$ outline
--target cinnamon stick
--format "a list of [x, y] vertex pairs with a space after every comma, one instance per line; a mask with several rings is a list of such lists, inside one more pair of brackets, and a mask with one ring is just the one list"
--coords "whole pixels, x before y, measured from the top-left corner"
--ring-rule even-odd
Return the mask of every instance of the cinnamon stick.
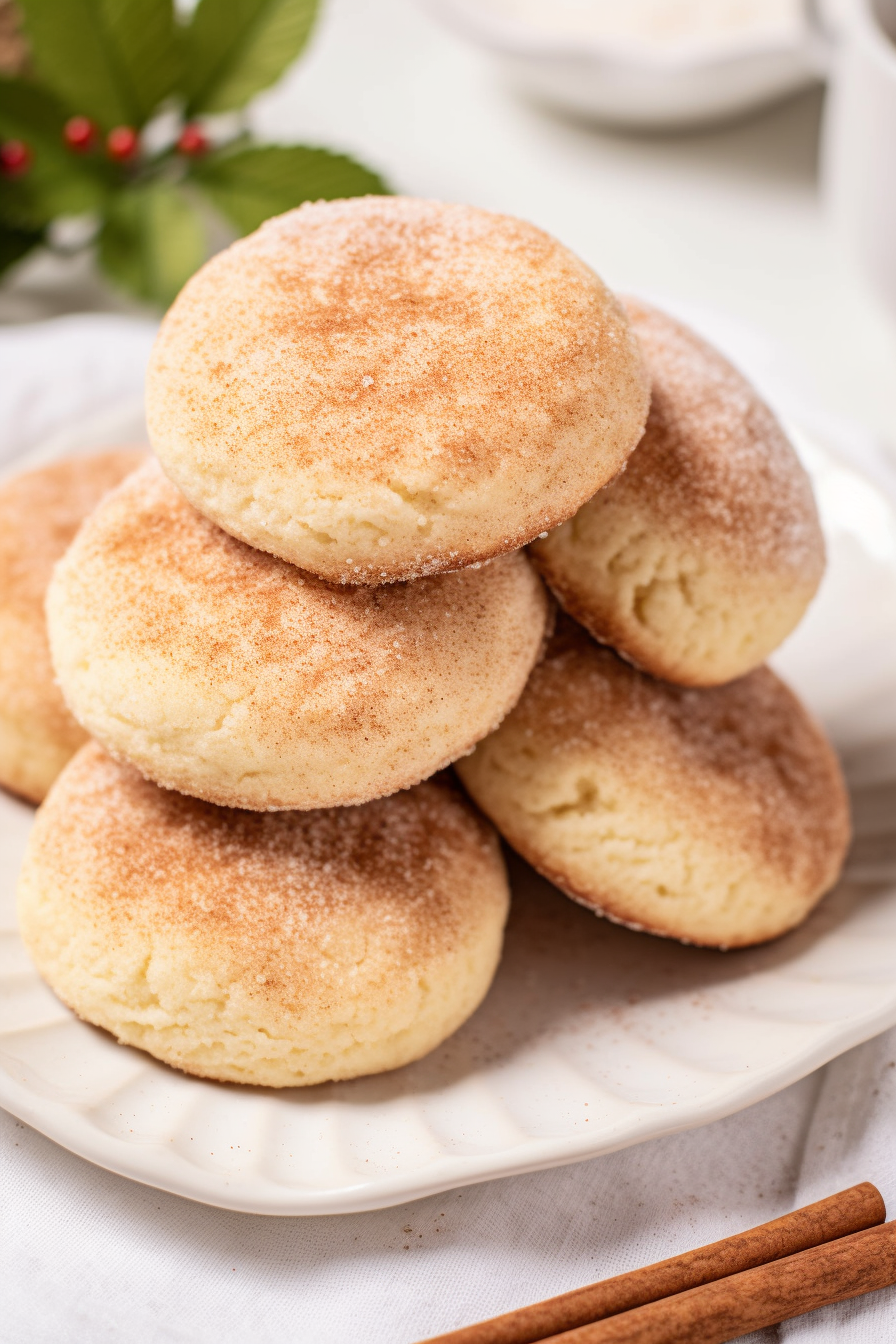
[[768, 1326], [896, 1283], [896, 1222], [889, 1222], [687, 1291], [592, 1324], [549, 1337], [543, 1344], [722, 1344]]
[[760, 1226], [635, 1271], [623, 1274], [431, 1339], [427, 1344], [529, 1344], [697, 1287], [882, 1223], [887, 1214], [880, 1192], [871, 1183], [862, 1183]]

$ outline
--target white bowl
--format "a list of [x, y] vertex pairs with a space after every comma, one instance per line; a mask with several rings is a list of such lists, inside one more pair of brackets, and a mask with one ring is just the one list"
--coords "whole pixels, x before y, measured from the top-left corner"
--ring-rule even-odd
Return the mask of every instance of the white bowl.
[[807, 17], [804, 26], [781, 32], [661, 46], [621, 39], [551, 31], [503, 15], [477, 0], [418, 0], [425, 10], [493, 54], [513, 83], [537, 99], [563, 111], [622, 126], [677, 129], [720, 121], [759, 107], [816, 82], [824, 73], [826, 45]]

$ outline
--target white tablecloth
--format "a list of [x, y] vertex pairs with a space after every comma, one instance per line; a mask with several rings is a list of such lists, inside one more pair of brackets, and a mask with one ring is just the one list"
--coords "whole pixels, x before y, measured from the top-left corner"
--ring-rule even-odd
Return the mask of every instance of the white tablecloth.
[[[0, 1112], [0, 1161], [2, 1165], [2, 1339], [5, 1344], [153, 1344], [160, 1340], [198, 1344], [328, 1344], [402, 1344], [695, 1246], [764, 1220], [861, 1179], [873, 1179], [896, 1210], [896, 1032], [859, 1048], [775, 1097], [719, 1123], [586, 1163], [463, 1189], [379, 1212], [308, 1219], [269, 1218], [219, 1211], [154, 1191], [92, 1167]], [[818, 1344], [880, 1344], [896, 1336], [896, 1290], [885, 1291], [752, 1337]]]
[[[369, 1344], [402, 1344], [702, 1244], [864, 1179], [875, 1181], [896, 1214], [896, 1032], [890, 1032], [750, 1110], [708, 1127], [567, 1168], [493, 1182], [371, 1214], [307, 1219], [265, 1218], [214, 1210], [140, 1186], [88, 1165], [0, 1111], [0, 1165], [3, 1188], [0, 1236], [0, 1340], [7, 1344], [155, 1344], [158, 1340], [202, 1344], [335, 1344], [351, 1338]], [[152, 324], [124, 317], [83, 316], [0, 331], [0, 464], [84, 419], [99, 424], [107, 406], [134, 405], [153, 332]], [[896, 1335], [896, 1293], [889, 1291], [772, 1331], [762, 1337], [875, 1344]], [[775, 350], [759, 337], [704, 313], [757, 379], [797, 416], [813, 414], [782, 374]], [[891, 486], [892, 469], [868, 436], [834, 425], [839, 443]]]

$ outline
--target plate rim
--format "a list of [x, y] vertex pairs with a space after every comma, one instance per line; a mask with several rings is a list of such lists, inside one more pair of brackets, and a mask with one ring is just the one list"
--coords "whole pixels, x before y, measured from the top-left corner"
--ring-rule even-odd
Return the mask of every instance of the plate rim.
[[[750, 1107], [808, 1076], [840, 1055], [896, 1025], [896, 983], [890, 1001], [824, 1027], [810, 1049], [796, 1047], [790, 1056], [757, 1072], [732, 1075], [719, 1074], [718, 1084], [695, 1100], [673, 1103], [662, 1103], [630, 1102], [631, 1114], [620, 1117], [600, 1138], [578, 1135], [531, 1136], [512, 1146], [476, 1154], [442, 1153], [422, 1167], [364, 1179], [329, 1188], [279, 1184], [257, 1171], [244, 1176], [191, 1164], [160, 1140], [130, 1141], [88, 1123], [85, 1106], [38, 1095], [13, 1076], [11, 1062], [0, 1067], [0, 1106], [52, 1141], [95, 1166], [145, 1186], [212, 1207], [264, 1216], [320, 1216], [366, 1212], [395, 1206], [462, 1187], [593, 1159], [645, 1142], [711, 1124]], [[884, 500], [896, 528], [896, 502], [873, 476], [826, 438], [795, 423], [793, 414], [783, 416], [795, 440], [808, 440], [822, 455], [859, 476]], [[97, 420], [96, 416], [1, 465], [1, 479], [66, 454], [63, 445], [70, 445]], [[133, 398], [111, 405], [107, 419], [134, 411]]]
[[[223, 1210], [265, 1216], [328, 1216], [376, 1211], [472, 1185], [586, 1161], [717, 1122], [766, 1100], [856, 1047], [896, 1025], [896, 987], [892, 1004], [861, 1014], [850, 1030], [831, 1030], [828, 1041], [817, 1043], [812, 1051], [746, 1079], [714, 1106], [703, 1099], [693, 1104], [692, 1112], [677, 1123], [668, 1123], [669, 1105], [657, 1104], [656, 1115], [665, 1117], [655, 1127], [643, 1122], [640, 1129], [617, 1142], [567, 1138], [531, 1139], [523, 1146], [532, 1154], [520, 1161], [511, 1160], [515, 1147], [498, 1154], [442, 1156], [426, 1170], [445, 1168], [444, 1175], [421, 1183], [417, 1170], [398, 1177], [380, 1177], [339, 1188], [301, 1194], [301, 1186], [278, 1186], [265, 1179], [269, 1191], [286, 1190], [284, 1198], [264, 1203], [257, 1197], [235, 1198], [226, 1191], [243, 1183], [237, 1178], [183, 1163], [189, 1177], [180, 1181], [138, 1170], [136, 1165], [114, 1154], [165, 1150], [159, 1142], [128, 1142], [96, 1127], [83, 1129], [87, 1140], [77, 1144], [76, 1136], [64, 1136], [65, 1123], [54, 1125], [51, 1118], [61, 1112], [71, 1126], [73, 1111], [80, 1125], [83, 1107], [45, 1097], [43, 1110], [24, 1099], [30, 1096], [4, 1069], [0, 1070], [0, 1107], [63, 1148], [95, 1166], [145, 1186]], [[103, 1135], [102, 1142], [113, 1146], [113, 1153], [95, 1153], [101, 1141], [89, 1137]], [[264, 1178], [254, 1175], [244, 1182], [248, 1186]], [[648, 1103], [632, 1103], [632, 1109], [648, 1107]]]

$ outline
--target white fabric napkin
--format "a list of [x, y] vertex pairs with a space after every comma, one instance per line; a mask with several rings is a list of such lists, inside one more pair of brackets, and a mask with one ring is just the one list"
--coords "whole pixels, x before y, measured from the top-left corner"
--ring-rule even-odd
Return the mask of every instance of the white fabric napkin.
[[[268, 1218], [215, 1210], [146, 1188], [91, 1166], [0, 1112], [0, 1164], [3, 1312], [0, 1335], [5, 1344], [155, 1344], [156, 1340], [211, 1344], [341, 1344], [350, 1339], [372, 1344], [402, 1344], [674, 1254], [760, 1222], [861, 1179], [875, 1180], [892, 1210], [896, 1207], [894, 1124], [896, 1032], [890, 1032], [761, 1104], [715, 1124], [584, 1163], [471, 1187], [373, 1213], [306, 1219]], [[877, 1344], [896, 1336], [896, 1290], [885, 1291], [753, 1336], [753, 1341], [795, 1338], [802, 1344]]]
[[[896, 1029], [857, 1049], [773, 1098], [720, 1122], [585, 1163], [475, 1186], [374, 1213], [306, 1219], [269, 1218], [219, 1211], [143, 1187], [89, 1165], [0, 1111], [0, 1342], [9, 1344], [150, 1344], [167, 1341], [191, 1344], [324, 1344], [405, 1344], [725, 1236], [866, 1178], [875, 1182], [896, 1215]], [[81, 316], [0, 331], [0, 466], [90, 416], [107, 442], [116, 424], [134, 420], [153, 324], [125, 317]], [[705, 312], [685, 314], [719, 340], [787, 414], [853, 457], [896, 497], [896, 470], [871, 438], [818, 414], [768, 343]], [[888, 1290], [749, 1337], [817, 1344], [876, 1344], [896, 1336], [896, 1290]]]

